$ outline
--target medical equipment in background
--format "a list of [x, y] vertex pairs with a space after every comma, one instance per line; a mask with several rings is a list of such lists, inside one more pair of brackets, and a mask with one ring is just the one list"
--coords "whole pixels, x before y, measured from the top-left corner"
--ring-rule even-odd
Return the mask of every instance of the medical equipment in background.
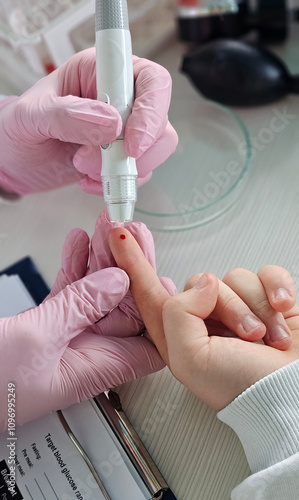
[[96, 65], [97, 99], [115, 107], [121, 116], [123, 125], [121, 135], [113, 143], [101, 146], [102, 162], [102, 180], [104, 199], [106, 203], [111, 222], [120, 222], [127, 223], [132, 221], [137, 197], [137, 180], [138, 176], [135, 158], [129, 157], [126, 153], [123, 146], [123, 138], [124, 128], [133, 106], [134, 98], [134, 81], [132, 55], [132, 48], [127, 4], [126, 0], [96, 0]]
[[199, 43], [206, 42], [218, 38], [238, 38], [254, 31], [261, 42], [279, 43], [283, 41], [287, 38], [291, 22], [298, 20], [299, 6], [297, 0], [178, 0], [177, 15], [177, 20], [180, 38], [185, 41]]
[[94, 0], [0, 0], [0, 37], [14, 48], [19, 50], [26, 60], [29, 66], [37, 75], [42, 76], [59, 66], [75, 53], [74, 47], [69, 35], [73, 29], [94, 15]]
[[257, 45], [240, 40], [228, 39], [219, 39], [202, 45], [184, 56], [181, 69], [183, 73], [187, 75], [197, 89], [207, 98], [225, 105], [234, 106], [257, 106], [271, 103], [284, 97], [289, 93], [299, 94], [299, 75], [292, 76], [281, 59], [270, 51]]
[[257, 106], [273, 102], [285, 96], [289, 93], [299, 93], [298, 76], [292, 76], [283, 62], [280, 58], [260, 45], [262, 42], [273, 43], [280, 43], [286, 41], [291, 23], [299, 20], [299, 4], [285, 0], [257, 0], [253, 3], [249, 0], [179, 0], [178, 13], [181, 39], [192, 43], [192, 48], [182, 58], [181, 71], [186, 74], [199, 92], [207, 98], [229, 106]]
[[[1, 76], [1, 93], [21, 93], [43, 76], [62, 64], [78, 51], [85, 49], [94, 45], [95, 41], [94, 17], [95, 11], [95, 0], [0, 0], [0, 61], [3, 72]], [[176, 0], [128, 0], [130, 27], [133, 40], [133, 53], [141, 57], [150, 57], [175, 31], [175, 12]]]

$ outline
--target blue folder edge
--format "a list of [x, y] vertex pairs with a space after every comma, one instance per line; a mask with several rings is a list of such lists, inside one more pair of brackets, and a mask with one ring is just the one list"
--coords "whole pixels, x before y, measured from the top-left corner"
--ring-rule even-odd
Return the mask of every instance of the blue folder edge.
[[[49, 293], [51, 291], [38, 270], [31, 257], [28, 256], [8, 267], [0, 271], [0, 275], [4, 274], [9, 275], [18, 275], [36, 303], [37, 305], [41, 303]], [[170, 489], [163, 494], [163, 500], [176, 500], [176, 498]]]
[[49, 294], [50, 290], [34, 263], [30, 256], [28, 256], [8, 267], [0, 272], [0, 276], [1, 274], [12, 275], [19, 275], [20, 278], [38, 306], [43, 300]]
[[177, 500], [176, 498], [170, 489], [166, 491], [163, 496], [163, 500]]

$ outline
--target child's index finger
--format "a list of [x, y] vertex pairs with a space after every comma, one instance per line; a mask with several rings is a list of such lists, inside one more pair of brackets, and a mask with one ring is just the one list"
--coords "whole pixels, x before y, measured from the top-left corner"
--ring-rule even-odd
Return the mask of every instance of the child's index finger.
[[162, 308], [164, 303], [170, 296], [161, 283], [153, 268], [145, 257], [142, 250], [135, 239], [129, 231], [123, 228], [113, 228], [109, 235], [109, 242], [111, 250], [118, 267], [124, 270], [128, 275], [130, 279], [130, 288], [137, 306], [141, 314], [146, 327], [161, 356], [167, 365], [168, 360], [167, 347], [163, 329], [162, 314]]

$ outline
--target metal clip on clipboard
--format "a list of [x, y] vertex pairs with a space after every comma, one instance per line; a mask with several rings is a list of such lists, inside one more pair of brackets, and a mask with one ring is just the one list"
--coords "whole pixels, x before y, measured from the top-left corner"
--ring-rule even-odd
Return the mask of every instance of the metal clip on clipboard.
[[[101, 394], [92, 400], [104, 419], [121, 448], [128, 458], [146, 489], [150, 496], [149, 500], [176, 500], [167, 484], [127, 417], [123, 411], [120, 399], [117, 393], [110, 391]], [[105, 499], [106, 500], [112, 500], [101, 479], [86, 452], [73, 432], [62, 412], [60, 409], [57, 413], [63, 427], [68, 436], [75, 446], [88, 467]]]
[[151, 495], [151, 500], [159, 500], [164, 498], [167, 491], [169, 491], [169, 487], [131, 424], [123, 411], [120, 399], [117, 393], [111, 391], [101, 394], [93, 399], [108, 423], [111, 429], [122, 446], [126, 453]]

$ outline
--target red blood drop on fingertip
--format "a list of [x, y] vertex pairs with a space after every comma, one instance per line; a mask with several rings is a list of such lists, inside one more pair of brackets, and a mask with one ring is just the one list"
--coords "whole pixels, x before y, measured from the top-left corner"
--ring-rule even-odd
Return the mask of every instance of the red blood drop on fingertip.
[[56, 66], [52, 63], [47, 63], [49, 64], [45, 64], [44, 67], [47, 75], [51, 73], [56, 70]]
[[120, 237], [120, 239], [125, 240], [126, 238], [127, 237], [123, 234], [121, 234]]

